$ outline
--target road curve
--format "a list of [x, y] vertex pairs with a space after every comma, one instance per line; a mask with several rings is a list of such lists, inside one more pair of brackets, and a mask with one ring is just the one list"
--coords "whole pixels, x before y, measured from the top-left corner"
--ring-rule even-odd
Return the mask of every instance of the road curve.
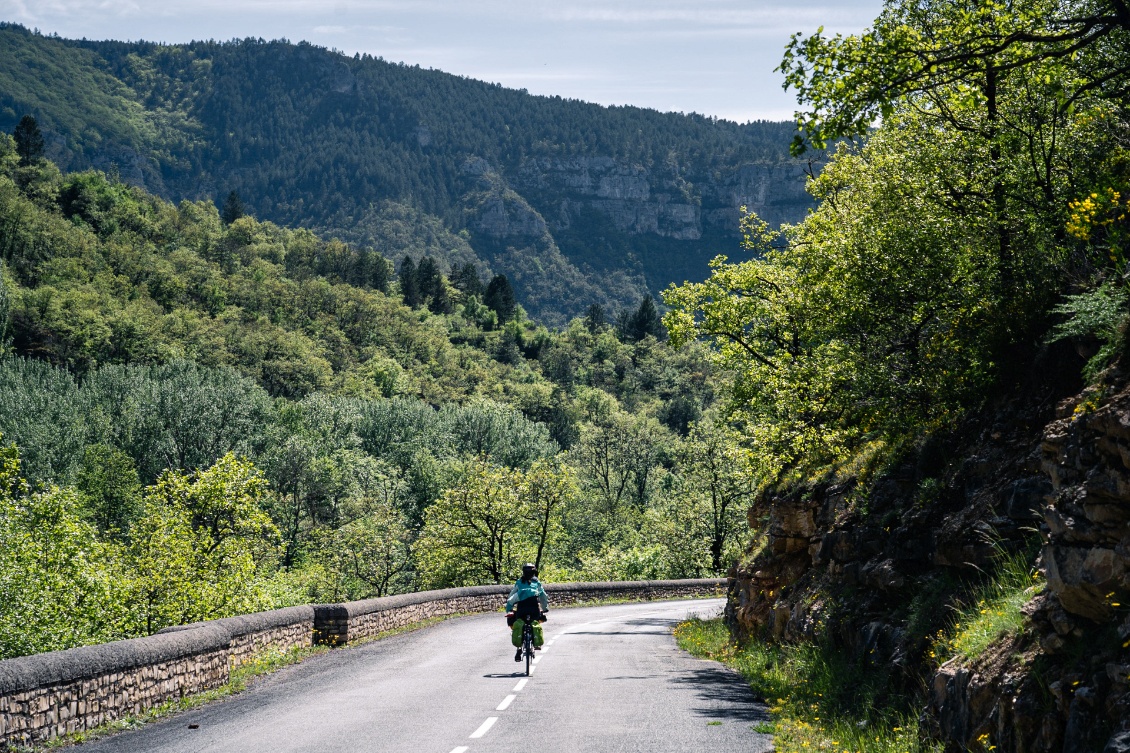
[[454, 619], [428, 628], [325, 654], [273, 674], [238, 696], [78, 748], [84, 753], [288, 753], [323, 751], [343, 753], [682, 753], [686, 751], [759, 753], [772, 750], [771, 738], [752, 729], [768, 715], [739, 676], [716, 663], [696, 659], [677, 649], [670, 628], [689, 615], [714, 616], [724, 603], [715, 599], [646, 603], [554, 610], [546, 627], [547, 644], [527, 682], [518, 670], [501, 613]]

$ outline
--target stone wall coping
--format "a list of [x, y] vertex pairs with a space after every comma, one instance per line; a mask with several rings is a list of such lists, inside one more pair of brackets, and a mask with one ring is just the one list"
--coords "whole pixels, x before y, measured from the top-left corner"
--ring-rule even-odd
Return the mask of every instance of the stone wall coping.
[[690, 587], [696, 586], [726, 588], [729, 580], [723, 577], [713, 579], [699, 579], [648, 581], [612, 581], [555, 583], [545, 584], [546, 591], [551, 594], [558, 591], [580, 591], [596, 593], [607, 591], [645, 591], [669, 588]]
[[[424, 603], [459, 598], [496, 595], [505, 598], [510, 592], [511, 584], [500, 584], [446, 589], [411, 593], [336, 604], [321, 604], [313, 607], [319, 614], [337, 619], [354, 618], [373, 613]], [[584, 592], [596, 595], [606, 592], [641, 591], [671, 588], [703, 586], [725, 588], [728, 581], [723, 578], [656, 581], [615, 581], [593, 582], [551, 583], [545, 585], [547, 593], [566, 592]]]
[[223, 627], [206, 623], [188, 630], [172, 632], [9, 659], [0, 661], [0, 696], [29, 691], [53, 685], [88, 679], [146, 666], [156, 665], [227, 648], [231, 641], [231, 633]]
[[292, 607], [187, 624], [179, 626], [171, 626], [158, 631], [156, 635], [193, 630], [206, 625], [217, 626], [228, 631], [232, 638], [260, 632], [265, 632], [302, 623], [314, 624], [314, 608], [311, 604]]
[[499, 595], [503, 598], [508, 595], [510, 586], [506, 585], [486, 585], [417, 592], [337, 604], [322, 604], [314, 606], [315, 612], [339, 619], [354, 618], [373, 613], [436, 601], [481, 596]]

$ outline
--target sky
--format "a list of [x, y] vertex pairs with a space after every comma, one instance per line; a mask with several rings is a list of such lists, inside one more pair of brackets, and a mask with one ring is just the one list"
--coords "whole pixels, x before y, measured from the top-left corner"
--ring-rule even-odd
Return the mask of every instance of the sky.
[[795, 32], [856, 33], [868, 26], [881, 10], [881, 0], [517, 0], [0, 0], [0, 19], [70, 38], [141, 40], [173, 43], [204, 39], [256, 38], [302, 40], [351, 54], [359, 52], [544, 94], [614, 105], [627, 104], [667, 111], [692, 112], [738, 121], [791, 119], [796, 106], [793, 93], [781, 90], [782, 76], [774, 71], [790, 36]]

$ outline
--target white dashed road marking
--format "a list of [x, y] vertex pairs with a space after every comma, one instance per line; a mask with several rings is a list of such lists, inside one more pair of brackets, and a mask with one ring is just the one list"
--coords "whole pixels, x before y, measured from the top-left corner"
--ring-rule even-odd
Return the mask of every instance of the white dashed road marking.
[[477, 730], [470, 735], [470, 738], [475, 739], [483, 737], [488, 732], [498, 719], [497, 717], [489, 717], [484, 722]]
[[528, 682], [528, 678], [524, 678], [519, 681], [513, 690], [513, 692], [518, 692], [522, 691], [525, 686]]

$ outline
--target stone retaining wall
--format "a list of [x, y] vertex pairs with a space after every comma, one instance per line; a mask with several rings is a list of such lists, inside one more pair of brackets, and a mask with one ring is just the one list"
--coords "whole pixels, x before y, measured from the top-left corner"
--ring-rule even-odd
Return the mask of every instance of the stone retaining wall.
[[[501, 611], [510, 586], [481, 586], [415, 593], [347, 603], [297, 607], [168, 628], [151, 636], [0, 661], [0, 751], [12, 746], [41, 743], [64, 734], [87, 730], [124, 717], [141, 713], [163, 702], [218, 687], [229, 681], [231, 669], [266, 649], [284, 650], [314, 644], [339, 645], [436, 617], [462, 613]], [[552, 607], [581, 602], [614, 599], [648, 600], [725, 594], [726, 579], [676, 581], [550, 584], [547, 589]]]

